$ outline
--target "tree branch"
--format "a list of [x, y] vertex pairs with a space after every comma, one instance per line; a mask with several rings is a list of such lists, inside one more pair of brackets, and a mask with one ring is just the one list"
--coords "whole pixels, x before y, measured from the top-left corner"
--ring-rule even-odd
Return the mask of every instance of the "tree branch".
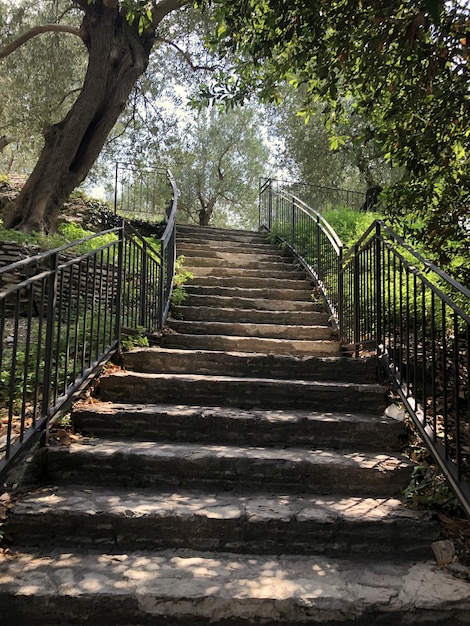
[[56, 106], [55, 109], [59, 109], [60, 106], [64, 103], [66, 99], [72, 95], [81, 91], [83, 87], [79, 87], [69, 91], [65, 94], [64, 95]]
[[0, 137], [0, 154], [4, 150], [6, 146], [14, 141], [14, 138], [11, 136], [5, 136], [5, 135]]
[[0, 49], [0, 59], [8, 56], [13, 52], [31, 39], [41, 34], [48, 32], [56, 32], [72, 34], [81, 38], [80, 29], [75, 27], [58, 24], [46, 24], [34, 27], [27, 31], [5, 46], [4, 48]]
[[158, 37], [157, 40], [174, 48], [181, 55], [191, 68], [194, 71], [201, 71], [199, 70], [212, 71], [218, 67], [214, 65], [213, 66], [207, 65], [194, 65], [191, 58], [190, 54], [184, 50], [174, 42], [170, 40], [163, 37]]
[[152, 15], [152, 27], [155, 28], [160, 24], [164, 17], [173, 11], [183, 7], [188, 4], [190, 0], [162, 0], [159, 2], [153, 2]]

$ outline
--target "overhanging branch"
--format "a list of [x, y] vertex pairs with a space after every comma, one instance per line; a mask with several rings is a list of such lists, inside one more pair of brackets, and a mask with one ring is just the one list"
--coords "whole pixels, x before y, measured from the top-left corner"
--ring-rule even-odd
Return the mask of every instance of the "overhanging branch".
[[4, 48], [0, 49], [0, 59], [8, 56], [31, 39], [44, 33], [51, 32], [55, 32], [72, 34], [81, 38], [81, 33], [79, 28], [60, 24], [47, 24], [34, 27], [27, 31], [5, 46]]
[[188, 4], [189, 4], [189, 0], [162, 0], [159, 2], [153, 2], [152, 15], [152, 27], [155, 28], [159, 25], [166, 15]]
[[200, 70], [209, 71], [214, 71], [218, 66], [204, 65], [198, 65], [193, 63], [190, 54], [184, 50], [174, 42], [170, 40], [163, 37], [158, 37], [158, 41], [166, 44], [174, 48], [181, 55], [191, 68], [194, 71], [202, 71]]

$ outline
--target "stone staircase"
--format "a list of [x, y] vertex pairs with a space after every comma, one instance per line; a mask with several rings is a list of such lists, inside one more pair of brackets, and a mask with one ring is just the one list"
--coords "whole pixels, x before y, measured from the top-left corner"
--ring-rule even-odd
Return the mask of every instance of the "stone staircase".
[[434, 567], [430, 543], [439, 537], [439, 529], [431, 515], [405, 508], [399, 498], [413, 467], [400, 452], [405, 438], [403, 423], [384, 417], [385, 389], [376, 383], [374, 360], [345, 358], [322, 307], [311, 301], [312, 285], [284, 254], [260, 234], [179, 227], [177, 253], [186, 257], [185, 267], [194, 273], [183, 305], [175, 307], [160, 347], [136, 349], [123, 355], [125, 370], [110, 370], [100, 382], [101, 401], [77, 405], [73, 413], [74, 428], [83, 435], [78, 441], [52, 444], [47, 448], [45, 482], [19, 498], [6, 525], [13, 552], [0, 563], [0, 612], [2, 624], [194, 624], [426, 624], [468, 624], [470, 617], [469, 585]]

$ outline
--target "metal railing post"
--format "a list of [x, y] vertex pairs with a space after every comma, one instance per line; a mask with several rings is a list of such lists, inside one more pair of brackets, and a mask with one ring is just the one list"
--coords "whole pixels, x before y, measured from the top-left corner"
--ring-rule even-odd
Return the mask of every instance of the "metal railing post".
[[342, 342], [344, 338], [344, 279], [342, 263], [343, 257], [343, 251], [341, 247], [338, 256], [338, 298], [337, 305], [338, 317], [339, 339]]
[[292, 198], [292, 202], [291, 209], [292, 213], [291, 220], [291, 242], [294, 247], [295, 247], [296, 234], [295, 229], [295, 200], [296, 199]]
[[[52, 370], [54, 361], [53, 354], [54, 333], [56, 310], [57, 290], [58, 280], [57, 273], [59, 256], [57, 252], [53, 252], [50, 257], [49, 262], [49, 273], [47, 285], [46, 331], [45, 344], [43, 381], [42, 394], [41, 417], [48, 418], [51, 400]], [[46, 427], [46, 437], [48, 434], [49, 423], [47, 418]]]
[[359, 246], [355, 244], [354, 249], [353, 280], [353, 300], [354, 322], [354, 336], [355, 352], [357, 356], [359, 352], [360, 332], [360, 277]]
[[140, 300], [139, 323], [141, 327], [146, 328], [147, 326], [146, 314], [146, 310], [148, 287], [147, 283], [148, 261], [147, 243], [143, 240], [141, 251], [140, 278]]
[[382, 270], [381, 265], [381, 240], [380, 242], [381, 231], [380, 222], [376, 223], [374, 248], [375, 264], [375, 322], [376, 348], [379, 352], [379, 348], [382, 344], [382, 289], [381, 274]]
[[164, 309], [165, 305], [164, 301], [165, 285], [164, 286], [166, 272], [165, 271], [165, 258], [166, 250], [161, 250], [162, 257], [161, 262], [159, 267], [158, 278], [158, 311], [157, 315], [158, 323], [158, 329], [160, 332], [163, 330], [164, 320]]
[[272, 227], [273, 215], [273, 197], [272, 182], [271, 180], [269, 184], [268, 205], [268, 228], [271, 232]]
[[119, 163], [115, 163], [115, 176], [114, 197], [114, 212], [116, 216], [117, 214], [117, 210], [118, 190], [118, 175]]
[[318, 215], [316, 218], [316, 241], [317, 255], [316, 253], [317, 261], [317, 269], [318, 275], [322, 280], [323, 276], [321, 268], [321, 229], [320, 218]]
[[122, 329], [123, 315], [123, 285], [125, 281], [125, 266], [124, 262], [125, 242], [125, 224], [124, 219], [121, 218], [119, 226], [118, 252], [117, 269], [116, 301], [115, 310], [116, 317], [115, 326], [115, 338], [119, 347], [120, 346]]

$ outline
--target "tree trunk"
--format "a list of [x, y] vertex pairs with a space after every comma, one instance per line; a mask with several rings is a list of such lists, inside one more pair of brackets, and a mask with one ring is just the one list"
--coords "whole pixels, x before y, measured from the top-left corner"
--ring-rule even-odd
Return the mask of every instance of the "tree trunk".
[[126, 105], [130, 93], [140, 75], [145, 71], [154, 39], [154, 33], [139, 36], [135, 26], [131, 26], [119, 12], [119, 8], [108, 8], [99, 0], [93, 4], [83, 4], [86, 8], [81, 31], [89, 53], [89, 62], [82, 90], [70, 111], [62, 121], [44, 130], [45, 145], [34, 169], [14, 204], [11, 212], [5, 218], [5, 226], [25, 231], [52, 232], [56, 231], [58, 214], [64, 202], [76, 186], [83, 182], [103, 147], [107, 137]]
[[210, 222], [210, 219], [212, 214], [212, 210], [210, 210], [206, 207], [203, 207], [199, 212], [199, 226], [208, 226]]

